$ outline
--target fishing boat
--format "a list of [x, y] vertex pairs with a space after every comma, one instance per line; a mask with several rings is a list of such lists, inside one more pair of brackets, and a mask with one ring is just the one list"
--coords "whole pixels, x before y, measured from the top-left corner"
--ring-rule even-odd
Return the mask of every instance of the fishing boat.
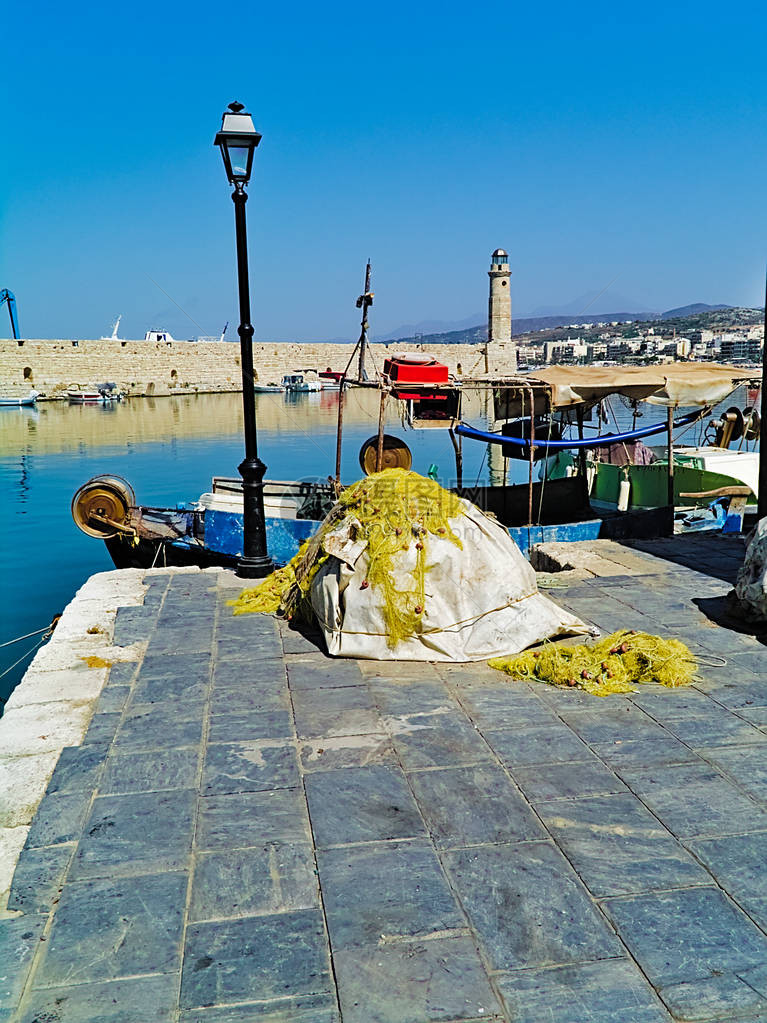
[[282, 383], [284, 390], [290, 393], [297, 393], [318, 392], [323, 389], [323, 384], [315, 370], [305, 370], [303, 371], [297, 371], [283, 376]]
[[[689, 427], [747, 378], [740, 369], [710, 365], [698, 367], [680, 366], [645, 367], [640, 378], [630, 369], [616, 368], [600, 391], [593, 380], [571, 378], [567, 385], [545, 377], [553, 371], [543, 371], [537, 377], [463, 380], [460, 393], [474, 386], [492, 392], [496, 422], [502, 423], [501, 432], [479, 429], [461, 420], [459, 415], [439, 420], [450, 433], [456, 457], [456, 485], [452, 490], [498, 518], [524, 552], [542, 542], [656, 537], [673, 533], [676, 508], [668, 499], [670, 474], [666, 465], [666, 499], [654, 506], [625, 510], [596, 507], [590, 498], [589, 478], [584, 459], [577, 459], [576, 472], [534, 479], [535, 460], [545, 464], [554, 453], [573, 449], [581, 453], [601, 446], [634, 442], [666, 431], [672, 440], [674, 430]], [[116, 476], [99, 476], [85, 483], [74, 496], [72, 515], [81, 530], [104, 541], [116, 567], [150, 567], [160, 565], [234, 566], [243, 552], [243, 501], [241, 480], [216, 476], [209, 490], [191, 502], [170, 509], [138, 505], [130, 484]], [[339, 458], [335, 478], [323, 483], [296, 481], [264, 481], [264, 504], [268, 553], [277, 564], [289, 561], [304, 540], [315, 534], [341, 487]], [[603, 400], [610, 392], [665, 404], [670, 411], [666, 422], [619, 433], [567, 436], [573, 410], [582, 435], [586, 408]], [[462, 439], [497, 446], [504, 458], [522, 459], [530, 469], [527, 484], [462, 485]], [[404, 441], [383, 433], [384, 415], [379, 419], [379, 432], [363, 444], [359, 459], [366, 473], [389, 467], [409, 468], [413, 459]], [[454, 399], [440, 393], [456, 387], [401, 379], [397, 383], [397, 400], [411, 402], [415, 415], [434, 416], [433, 404]], [[733, 515], [729, 509], [743, 494], [724, 494], [727, 506], [713, 524], [733, 530], [742, 528], [745, 500]], [[340, 451], [343, 402], [339, 402], [338, 446]], [[693, 406], [694, 410], [673, 418], [673, 409]], [[696, 503], [706, 509], [709, 502], [704, 492]], [[391, 390], [381, 387], [382, 407]]]
[[333, 371], [329, 369], [318, 373], [324, 391], [336, 391], [340, 390], [341, 382], [344, 376], [342, 372]]
[[263, 384], [254, 383], [254, 393], [284, 393], [286, 389], [283, 384], [278, 384], [270, 381], [269, 383]]
[[123, 396], [116, 388], [115, 383], [104, 383], [88, 389], [69, 388], [66, 393], [69, 403], [73, 405], [108, 405], [122, 400]]
[[35, 405], [36, 401], [39, 396], [39, 392], [32, 390], [25, 396], [0, 396], [0, 407], [30, 407]]

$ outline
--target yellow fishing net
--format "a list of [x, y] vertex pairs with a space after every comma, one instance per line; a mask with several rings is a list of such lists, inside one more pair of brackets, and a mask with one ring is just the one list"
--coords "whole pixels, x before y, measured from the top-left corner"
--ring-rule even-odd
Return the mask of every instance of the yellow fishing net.
[[[356, 538], [366, 541], [369, 569], [362, 588], [373, 587], [381, 594], [388, 646], [392, 647], [416, 632], [422, 619], [425, 605], [425, 576], [430, 567], [428, 556], [430, 537], [445, 538], [460, 548], [462, 544], [450, 527], [450, 520], [462, 514], [460, 499], [444, 489], [435, 481], [404, 469], [387, 469], [361, 480], [344, 490], [314, 537], [303, 545], [287, 565], [277, 570], [255, 587], [244, 591], [231, 603], [235, 614], [257, 612], [278, 614], [289, 618], [306, 612], [306, 597], [315, 574], [328, 557], [322, 546], [323, 538], [346, 519], [350, 519]], [[412, 546], [416, 555], [416, 566], [407, 574], [394, 574], [395, 557]]]
[[510, 658], [496, 658], [487, 663], [518, 680], [539, 681], [554, 685], [576, 687], [594, 695], [601, 696], [632, 691], [634, 685], [655, 682], [670, 687], [687, 685], [693, 682], [697, 665], [692, 653], [683, 642], [632, 630], [623, 630], [612, 634], [595, 643], [572, 646], [548, 643], [535, 650], [529, 650]]

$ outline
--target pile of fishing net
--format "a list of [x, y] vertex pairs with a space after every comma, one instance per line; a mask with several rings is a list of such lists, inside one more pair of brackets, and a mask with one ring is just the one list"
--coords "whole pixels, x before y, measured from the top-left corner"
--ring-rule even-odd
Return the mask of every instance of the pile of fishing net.
[[587, 634], [587, 626], [538, 592], [535, 573], [504, 527], [465, 500], [441, 488], [437, 482], [402, 469], [386, 469], [345, 489], [317, 532], [287, 565], [233, 601], [234, 613], [261, 612], [315, 620], [323, 631], [329, 654], [360, 658], [443, 661], [473, 661], [513, 654], [547, 638], [566, 633]]
[[516, 680], [538, 681], [554, 685], [576, 687], [598, 696], [630, 692], [636, 684], [659, 683], [668, 687], [689, 685], [695, 678], [696, 661], [686, 645], [676, 639], [665, 639], [643, 632], [624, 629], [594, 643], [571, 646], [550, 643], [537, 650], [529, 650], [513, 658], [498, 658], [490, 661], [491, 666], [503, 671]]

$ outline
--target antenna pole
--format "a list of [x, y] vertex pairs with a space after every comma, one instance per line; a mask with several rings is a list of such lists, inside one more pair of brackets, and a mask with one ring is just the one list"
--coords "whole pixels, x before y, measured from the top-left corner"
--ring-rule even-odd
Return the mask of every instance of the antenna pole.
[[[767, 515], [767, 446], [764, 435], [760, 441], [759, 472], [758, 518], [761, 519]], [[767, 278], [766, 276], [765, 293], [764, 326], [765, 330], [763, 339], [762, 360], [761, 405], [761, 421], [763, 425], [767, 420]]]

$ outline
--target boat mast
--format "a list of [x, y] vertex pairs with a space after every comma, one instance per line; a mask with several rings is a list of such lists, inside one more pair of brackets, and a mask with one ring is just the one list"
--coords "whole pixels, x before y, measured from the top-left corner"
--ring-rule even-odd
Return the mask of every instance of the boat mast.
[[370, 289], [371, 281], [371, 264], [369, 259], [366, 266], [364, 292], [356, 301], [356, 307], [362, 309], [361, 331], [358, 343], [359, 349], [358, 374], [358, 381], [364, 381], [368, 379], [365, 367], [365, 358], [367, 343], [367, 333], [369, 325], [367, 316], [368, 308], [372, 305], [374, 294]]

